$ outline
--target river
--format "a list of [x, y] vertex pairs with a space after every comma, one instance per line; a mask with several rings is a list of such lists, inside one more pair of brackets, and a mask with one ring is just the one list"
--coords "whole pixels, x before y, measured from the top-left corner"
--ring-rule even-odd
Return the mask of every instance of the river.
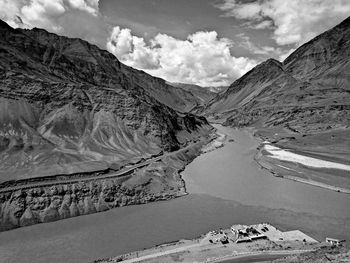
[[270, 222], [283, 230], [292, 229], [299, 229], [319, 239], [329, 236], [350, 239], [349, 195], [339, 193], [274, 177], [259, 168], [252, 158], [256, 151], [257, 143], [250, 133], [217, 126], [220, 131], [232, 137], [236, 142], [227, 143], [225, 147], [198, 157], [184, 170], [183, 175], [190, 195], [169, 201], [119, 208], [105, 212], [22, 228], [0, 233], [0, 262], [8, 263], [33, 262], [89, 262], [99, 258], [105, 258], [184, 238], [193, 238], [205, 232], [238, 223], [250, 224], [262, 222]]
[[183, 176], [186, 182], [186, 188], [189, 193], [203, 193], [229, 200], [233, 200], [248, 205], [262, 206], [277, 209], [281, 208], [297, 212], [305, 212], [323, 216], [333, 215], [339, 218], [350, 218], [350, 195], [336, 192], [297, 182], [277, 177], [272, 176], [267, 170], [261, 169], [254, 159], [258, 142], [249, 130], [239, 130], [221, 126], [222, 125], [214, 125], [219, 131], [235, 141], [226, 144], [226, 146], [215, 151], [202, 155], [186, 167]]

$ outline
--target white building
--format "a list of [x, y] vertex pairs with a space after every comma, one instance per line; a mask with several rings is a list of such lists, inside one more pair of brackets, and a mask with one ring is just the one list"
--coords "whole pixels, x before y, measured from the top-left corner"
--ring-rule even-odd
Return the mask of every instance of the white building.
[[326, 238], [326, 242], [332, 245], [338, 246], [342, 244], [344, 241], [345, 243], [345, 240], [341, 240], [332, 238]]

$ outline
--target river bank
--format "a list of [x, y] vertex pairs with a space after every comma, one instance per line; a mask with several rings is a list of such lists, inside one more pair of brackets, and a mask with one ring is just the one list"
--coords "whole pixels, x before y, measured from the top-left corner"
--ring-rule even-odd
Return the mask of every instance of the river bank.
[[261, 167], [269, 171], [272, 175], [321, 188], [347, 194], [350, 194], [350, 160], [349, 158], [350, 154], [349, 149], [350, 141], [349, 137], [350, 131], [347, 129], [338, 129], [312, 134], [302, 134], [294, 132], [286, 128], [255, 128], [250, 130], [260, 143], [257, 154], [254, 158]]
[[158, 244], [162, 244], [184, 239], [192, 239], [213, 229], [228, 228], [234, 223], [256, 224], [260, 222], [269, 222], [283, 231], [290, 229], [299, 229], [303, 232], [321, 241], [327, 236], [350, 240], [350, 220], [332, 217], [318, 216], [307, 213], [297, 213], [281, 209], [271, 209], [260, 207], [243, 205], [233, 201], [217, 198], [207, 195], [190, 194], [183, 197], [166, 201], [149, 203], [144, 205], [122, 207], [98, 213], [43, 224], [39, 224], [0, 233], [0, 263], [39, 263], [56, 262], [68, 263], [91, 262], [99, 258], [108, 258], [117, 255], [152, 247]]
[[[272, 176], [271, 172], [265, 169], [262, 169], [255, 159], [262, 142], [254, 136], [255, 132], [253, 129], [235, 129], [218, 125], [214, 125], [219, 131], [227, 136], [225, 146], [218, 149], [216, 151], [203, 154], [195, 159], [192, 163], [187, 166], [182, 175], [186, 183], [186, 190], [191, 193], [206, 194], [229, 200], [234, 200], [246, 205], [262, 206], [274, 209], [278, 209], [282, 208], [297, 212], [307, 212], [323, 216], [334, 215], [350, 218], [350, 212], [347, 208], [347, 204], [350, 200], [349, 196], [345, 197], [341, 194], [335, 191], [331, 191], [321, 188], [299, 183], [276, 176]], [[320, 197], [323, 201], [320, 205]]]
[[312, 251], [318, 247], [318, 242], [310, 237], [299, 231], [282, 232], [269, 224], [259, 224], [250, 226], [242, 225], [234, 225], [228, 229], [222, 229], [215, 231], [211, 231], [193, 240], [180, 240], [176, 242], [160, 245], [155, 247], [118, 256], [104, 260], [104, 259], [93, 261], [102, 263], [123, 262], [127, 263], [144, 262], [152, 263], [157, 262], [200, 262], [204, 263], [225, 261], [229, 259], [236, 259], [254, 256], [269, 256], [273, 255], [282, 257], [288, 255], [298, 254]]
[[213, 134], [204, 134], [198, 140], [177, 151], [163, 154], [136, 164], [129, 165], [119, 171], [109, 171], [105, 173], [94, 173], [88, 176], [75, 178], [61, 178], [53, 180], [36, 182], [29, 182], [25, 184], [20, 184], [0, 189], [0, 232], [16, 228], [42, 223], [46, 223], [78, 216], [101, 212], [119, 207], [144, 204], [157, 201], [163, 201], [187, 195], [184, 182], [180, 175], [185, 166], [199, 155], [203, 146], [213, 140]]
[[[238, 130], [245, 131], [258, 142], [257, 147], [257, 151], [253, 158], [261, 168], [266, 169], [270, 175], [289, 180], [341, 193], [350, 194], [350, 162], [349, 157], [350, 133], [349, 129], [338, 129], [312, 134], [302, 134], [296, 133], [288, 128], [275, 127], [273, 128], [251, 127], [243, 128], [231, 128]], [[214, 127], [223, 127], [221, 122], [215, 121]], [[265, 148], [270, 146], [270, 151]]]
[[[326, 161], [325, 160], [313, 158], [281, 149], [264, 142], [257, 153], [254, 158], [261, 167], [267, 170], [273, 175], [275, 176], [310, 185], [341, 193], [350, 194], [350, 189], [339, 186], [343, 181], [339, 182], [339, 178], [335, 180], [328, 174], [333, 173], [343, 173], [345, 176], [350, 170], [350, 166], [338, 163]], [[319, 176], [322, 171], [328, 175], [326, 176]], [[310, 167], [317, 167], [317, 169], [311, 170]], [[332, 183], [335, 183], [339, 185], [333, 185]], [[348, 177], [344, 180], [348, 181]], [[283, 153], [279, 155], [280, 152], [284, 152]]]

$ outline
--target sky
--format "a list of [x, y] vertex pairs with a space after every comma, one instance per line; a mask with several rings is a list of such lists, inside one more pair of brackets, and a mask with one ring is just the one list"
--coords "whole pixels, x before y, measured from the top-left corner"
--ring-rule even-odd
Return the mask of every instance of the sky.
[[24, 28], [40, 27], [57, 34], [81, 38], [111, 52], [123, 63], [169, 81], [209, 86], [226, 86], [266, 59], [273, 58], [282, 61], [297, 48], [319, 34], [333, 27], [350, 15], [350, 0], [344, 0], [0, 0], [0, 18], [15, 28], [19, 27]]

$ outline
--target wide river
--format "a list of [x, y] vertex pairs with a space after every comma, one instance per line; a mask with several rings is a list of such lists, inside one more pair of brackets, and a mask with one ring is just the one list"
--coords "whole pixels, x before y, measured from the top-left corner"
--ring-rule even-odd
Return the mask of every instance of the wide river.
[[338, 217], [350, 218], [350, 195], [335, 192], [273, 176], [265, 169], [261, 169], [254, 159], [254, 156], [257, 151], [258, 142], [249, 131], [233, 129], [219, 125], [214, 125], [220, 133], [227, 135], [229, 139], [234, 139], [233, 143], [227, 143], [225, 147], [198, 157], [195, 161], [188, 165], [183, 174], [188, 192], [193, 193], [203, 193], [229, 200], [233, 200], [246, 205], [253, 205], [279, 209], [281, 208], [297, 212], [305, 212], [323, 216], [327, 216], [332, 215]]
[[101, 213], [78, 217], [45, 224], [36, 225], [0, 233], [0, 262], [37, 262], [87, 262], [153, 246], [162, 243], [185, 238], [193, 238], [210, 230], [238, 223], [249, 224], [263, 222], [269, 222], [284, 230], [291, 229], [299, 229], [316, 238], [322, 239], [328, 236], [350, 239], [350, 195], [343, 194], [274, 177], [266, 171], [260, 169], [253, 159], [258, 144], [249, 132], [216, 126], [220, 132], [235, 140], [224, 147], [196, 158], [183, 173], [189, 195], [185, 197], [169, 201], [120, 208]]

